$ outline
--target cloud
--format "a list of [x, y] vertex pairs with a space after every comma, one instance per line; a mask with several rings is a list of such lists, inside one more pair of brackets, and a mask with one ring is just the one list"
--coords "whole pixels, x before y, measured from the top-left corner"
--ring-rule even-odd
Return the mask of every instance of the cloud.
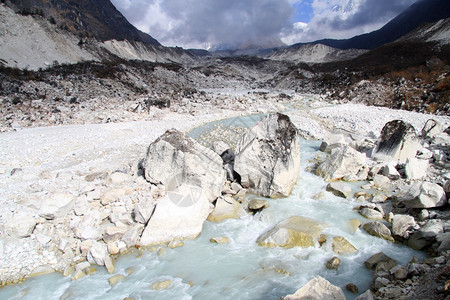
[[278, 37], [281, 31], [288, 29], [293, 25], [291, 21], [294, 11], [292, 5], [286, 0], [153, 0], [148, 1], [140, 0], [112, 0], [114, 4], [127, 18], [130, 22], [159, 40], [162, 44], [174, 46], [179, 45], [186, 47], [211, 45], [212, 44], [241, 44], [269, 37]]
[[312, 4], [313, 12], [314, 16], [306, 26], [294, 26], [289, 30], [285, 30], [282, 34], [282, 39], [285, 43], [290, 44], [298, 42], [307, 42], [325, 38], [335, 38], [339, 39], [348, 38], [358, 35], [376, 30], [380, 28], [411, 5], [418, 0], [314, 0]]
[[[130, 22], [143, 31], [150, 34], [164, 45], [171, 46], [181, 46], [185, 48], [207, 48], [212, 45], [225, 44], [238, 45], [257, 41], [263, 39], [267, 40], [281, 38], [287, 44], [312, 41], [324, 38], [347, 38], [378, 29], [417, 0], [112, 0], [113, 4], [121, 11]], [[295, 22], [295, 18], [301, 15], [312, 16], [307, 22]]]

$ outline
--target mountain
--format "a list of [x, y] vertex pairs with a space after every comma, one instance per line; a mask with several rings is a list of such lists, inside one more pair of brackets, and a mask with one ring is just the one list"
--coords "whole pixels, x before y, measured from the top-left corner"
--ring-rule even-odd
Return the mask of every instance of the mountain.
[[[373, 49], [390, 42], [392, 42], [405, 35], [419, 26], [424, 23], [432, 23], [450, 17], [450, 0], [420, 0], [412, 5], [402, 13], [389, 22], [379, 30], [369, 33], [353, 37], [354, 38], [340, 40], [332, 39], [325, 39], [316, 41], [311, 44], [321, 44], [340, 49]], [[300, 47], [306, 44], [304, 43], [299, 43], [290, 47]]]
[[313, 63], [323, 63], [327, 62], [348, 60], [356, 57], [366, 52], [368, 50], [354, 49], [343, 50], [320, 44], [308, 44], [301, 47], [292, 47], [281, 49], [275, 50], [268, 55], [267, 58], [275, 60], [283, 60], [296, 62]]
[[153, 62], [183, 62], [190, 61], [196, 56], [195, 52], [184, 50], [178, 47], [163, 47], [152, 37], [138, 30], [125, 19], [108, 0], [89, 1], [85, 0], [76, 1], [60, 0], [8, 0], [0, 4], [0, 14], [2, 18], [2, 27], [0, 49], [0, 65], [7, 67], [35, 70], [59, 64], [72, 64], [85, 61], [109, 61], [119, 58], [130, 60], [141, 60]]
[[81, 37], [93, 37], [100, 41], [114, 40], [121, 41], [125, 40], [139, 42], [146, 44], [160, 46], [159, 42], [149, 35], [139, 30], [129, 23], [126, 19], [115, 7], [109, 0], [79, 0], [75, 1], [67, 0], [9, 0], [16, 12], [24, 14], [39, 14], [48, 19], [53, 23]]

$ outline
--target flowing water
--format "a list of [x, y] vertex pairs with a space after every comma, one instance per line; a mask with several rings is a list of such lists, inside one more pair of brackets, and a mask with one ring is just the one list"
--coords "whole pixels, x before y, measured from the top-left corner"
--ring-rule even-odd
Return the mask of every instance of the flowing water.
[[[313, 195], [325, 190], [326, 182], [305, 170], [317, 154], [320, 142], [303, 140], [301, 144], [302, 167], [299, 180], [289, 198], [268, 200], [271, 206], [253, 216], [249, 215], [239, 219], [231, 219], [218, 223], [205, 222], [200, 236], [193, 240], [185, 240], [185, 246], [173, 249], [165, 248], [162, 252], [146, 250], [121, 256], [115, 262], [116, 274], [124, 274], [124, 279], [111, 288], [108, 280], [112, 275], [107, 273], [103, 267], [99, 267], [97, 272], [76, 281], [64, 277], [57, 273], [28, 279], [24, 283], [0, 288], [0, 299], [123, 299], [127, 297], [138, 299], [277, 299], [287, 294], [293, 293], [316, 275], [320, 275], [336, 285], [342, 287], [351, 282], [357, 284], [361, 293], [370, 287], [372, 272], [365, 269], [363, 262], [377, 252], [382, 251], [402, 264], [406, 264], [414, 256], [424, 256], [420, 252], [373, 237], [361, 230], [353, 234], [349, 230], [348, 220], [357, 218], [364, 222], [364, 218], [351, 209], [359, 204], [353, 200], [339, 198], [326, 191], [324, 200], [314, 200]], [[341, 264], [338, 270], [329, 270], [324, 267], [326, 261], [335, 256], [328, 241], [321, 247], [317, 246], [303, 249], [297, 247], [289, 249], [260, 247], [255, 243], [258, 236], [274, 226], [278, 222], [292, 216], [303, 216], [327, 223], [329, 227], [324, 230], [330, 241], [332, 236], [343, 236], [355, 246], [359, 251], [356, 255], [340, 256]], [[261, 117], [248, 117], [240, 120], [226, 120], [220, 123], [235, 126], [250, 126]], [[192, 136], [198, 137], [203, 133], [214, 128], [213, 123], [191, 132]], [[221, 236], [229, 238], [229, 244], [212, 244], [209, 238]], [[168, 288], [160, 290], [152, 289], [154, 282], [170, 280]], [[352, 299], [357, 296], [346, 292], [347, 299]], [[355, 191], [360, 186], [355, 184]]]

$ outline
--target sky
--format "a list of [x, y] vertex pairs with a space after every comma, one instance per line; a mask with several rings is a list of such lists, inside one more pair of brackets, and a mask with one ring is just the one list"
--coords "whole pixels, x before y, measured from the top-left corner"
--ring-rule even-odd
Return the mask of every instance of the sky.
[[260, 41], [270, 42], [281, 41], [288, 45], [303, 42], [308, 42], [326, 38], [342, 39], [377, 30], [411, 5], [418, 0], [111, 0], [118, 10], [137, 28], [149, 34], [165, 46], [179, 46], [185, 48], [209, 49], [221, 45], [239, 46]]

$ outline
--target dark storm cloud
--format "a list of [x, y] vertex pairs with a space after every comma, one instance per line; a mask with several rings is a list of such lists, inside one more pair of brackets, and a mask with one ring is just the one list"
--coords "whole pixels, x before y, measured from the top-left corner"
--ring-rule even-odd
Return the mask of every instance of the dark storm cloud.
[[210, 42], [213, 43], [244, 43], [259, 37], [268, 36], [277, 36], [283, 28], [292, 26], [290, 20], [293, 13], [293, 8], [287, 1], [273, 0], [230, 0], [226, 1], [220, 0], [210, 0], [206, 1], [192, 0], [166, 0], [160, 5], [170, 18], [181, 22], [181, 25], [175, 27], [169, 32], [167, 32], [167, 37], [173, 39], [179, 39], [183, 42], [188, 42], [191, 38], [202, 43]]
[[[133, 24], [141, 24], [152, 21], [144, 18], [152, 18], [145, 13], [153, 7], [158, 6], [159, 13], [163, 14], [166, 24], [155, 22], [150, 27], [150, 33], [163, 42], [167, 40], [177, 40], [182, 44], [195, 42], [202, 43], [229, 43], [233, 44], [244, 43], [261, 37], [274, 36], [278, 37], [279, 33], [284, 29], [292, 26], [291, 21], [294, 10], [287, 0], [167, 0], [141, 1], [113, 0], [116, 5]], [[158, 18], [162, 16], [154, 16]]]
[[[265, 38], [277, 38], [281, 36], [286, 43], [306, 42], [324, 38], [345, 38], [378, 29], [412, 4], [418, 0], [111, 0], [132, 24], [156, 38], [164, 45], [191, 47], [205, 47], [209, 45], [228, 44], [237, 45]], [[295, 13], [294, 9], [312, 12], [312, 17], [308, 24], [292, 24]]]

